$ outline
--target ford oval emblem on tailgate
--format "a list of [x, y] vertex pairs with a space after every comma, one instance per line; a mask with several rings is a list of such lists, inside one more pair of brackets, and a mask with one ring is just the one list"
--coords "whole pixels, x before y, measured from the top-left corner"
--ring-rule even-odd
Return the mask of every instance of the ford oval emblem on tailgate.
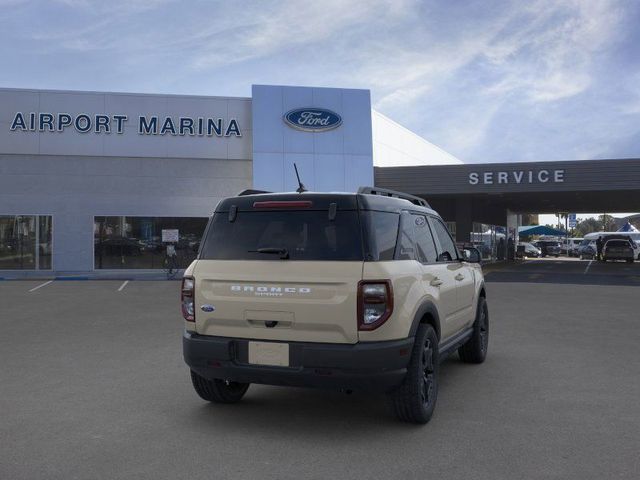
[[212, 305], [205, 304], [200, 307], [202, 311], [207, 312], [213, 312], [215, 309], [216, 308]]

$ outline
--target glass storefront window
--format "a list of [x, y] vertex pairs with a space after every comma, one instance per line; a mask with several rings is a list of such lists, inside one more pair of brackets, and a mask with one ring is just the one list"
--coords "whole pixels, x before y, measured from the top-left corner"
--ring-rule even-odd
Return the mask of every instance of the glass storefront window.
[[52, 216], [27, 215], [9, 216], [0, 216], [0, 270], [48, 270], [52, 268]]
[[175, 244], [178, 267], [185, 268], [195, 259], [208, 218], [194, 217], [94, 217], [94, 261], [95, 269], [163, 269], [168, 244], [162, 242], [162, 230], [178, 230], [178, 240]]

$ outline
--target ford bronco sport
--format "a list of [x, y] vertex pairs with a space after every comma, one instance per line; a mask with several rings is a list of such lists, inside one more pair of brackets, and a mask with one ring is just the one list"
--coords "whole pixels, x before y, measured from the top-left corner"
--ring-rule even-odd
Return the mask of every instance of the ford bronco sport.
[[193, 386], [200, 397], [211, 402], [230, 403], [240, 401], [251, 383], [367, 391], [386, 393], [395, 416], [404, 421], [426, 423], [431, 418], [437, 399], [439, 363], [456, 349], [463, 362], [482, 363], [487, 353], [489, 325], [485, 289], [477, 251], [465, 250], [460, 254], [440, 216], [422, 199], [382, 189], [362, 188], [356, 193], [257, 193], [253, 191], [220, 202], [208, 224], [197, 259], [186, 270], [182, 284], [182, 312], [186, 323], [183, 338], [184, 359], [190, 368]]

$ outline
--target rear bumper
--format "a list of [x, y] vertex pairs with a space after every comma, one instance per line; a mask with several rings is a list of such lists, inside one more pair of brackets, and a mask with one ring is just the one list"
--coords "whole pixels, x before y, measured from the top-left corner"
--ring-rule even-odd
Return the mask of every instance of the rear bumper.
[[245, 383], [313, 387], [332, 389], [348, 389], [358, 391], [370, 391], [385, 392], [399, 385], [404, 378], [409, 361], [414, 338], [382, 342], [370, 342], [354, 344], [336, 344], [289, 342], [289, 367], [253, 365], [248, 363], [248, 339], [208, 336], [201, 335], [185, 331], [183, 335], [183, 348], [184, 360], [191, 369], [203, 377], [211, 379], [216, 378]]
[[630, 253], [604, 253], [602, 257], [608, 260], [633, 260], [635, 256], [633, 252], [628, 252]]

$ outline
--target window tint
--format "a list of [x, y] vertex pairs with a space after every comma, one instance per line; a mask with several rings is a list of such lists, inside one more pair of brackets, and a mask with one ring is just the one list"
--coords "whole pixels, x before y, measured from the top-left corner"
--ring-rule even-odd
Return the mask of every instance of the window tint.
[[390, 212], [364, 211], [362, 215], [366, 231], [369, 232], [367, 236], [369, 244], [369, 259], [373, 261], [378, 261], [393, 260], [398, 233], [399, 214]]
[[215, 213], [200, 255], [202, 259], [237, 260], [280, 260], [281, 256], [273, 253], [259, 253], [258, 249], [286, 249], [290, 260], [363, 260], [363, 255], [358, 215], [356, 211], [338, 211], [334, 220], [329, 220], [327, 211], [267, 211], [239, 212], [234, 221], [230, 223], [228, 212]]
[[421, 215], [412, 215], [416, 241], [417, 253], [417, 260], [423, 263], [428, 263], [435, 262], [437, 258], [436, 249], [430, 228], [429, 227], [426, 216]]
[[611, 241], [607, 241], [605, 245], [608, 247], [630, 247], [631, 245], [629, 241], [625, 240], [609, 240]]
[[432, 217], [431, 222], [434, 234], [438, 238], [440, 245], [439, 256], [439, 261], [452, 261], [458, 259], [456, 248], [446, 228], [440, 220], [433, 218]]
[[416, 244], [414, 226], [414, 216], [406, 212], [402, 214], [402, 217], [398, 243], [398, 250], [396, 254], [396, 260], [417, 260], [415, 244]]

